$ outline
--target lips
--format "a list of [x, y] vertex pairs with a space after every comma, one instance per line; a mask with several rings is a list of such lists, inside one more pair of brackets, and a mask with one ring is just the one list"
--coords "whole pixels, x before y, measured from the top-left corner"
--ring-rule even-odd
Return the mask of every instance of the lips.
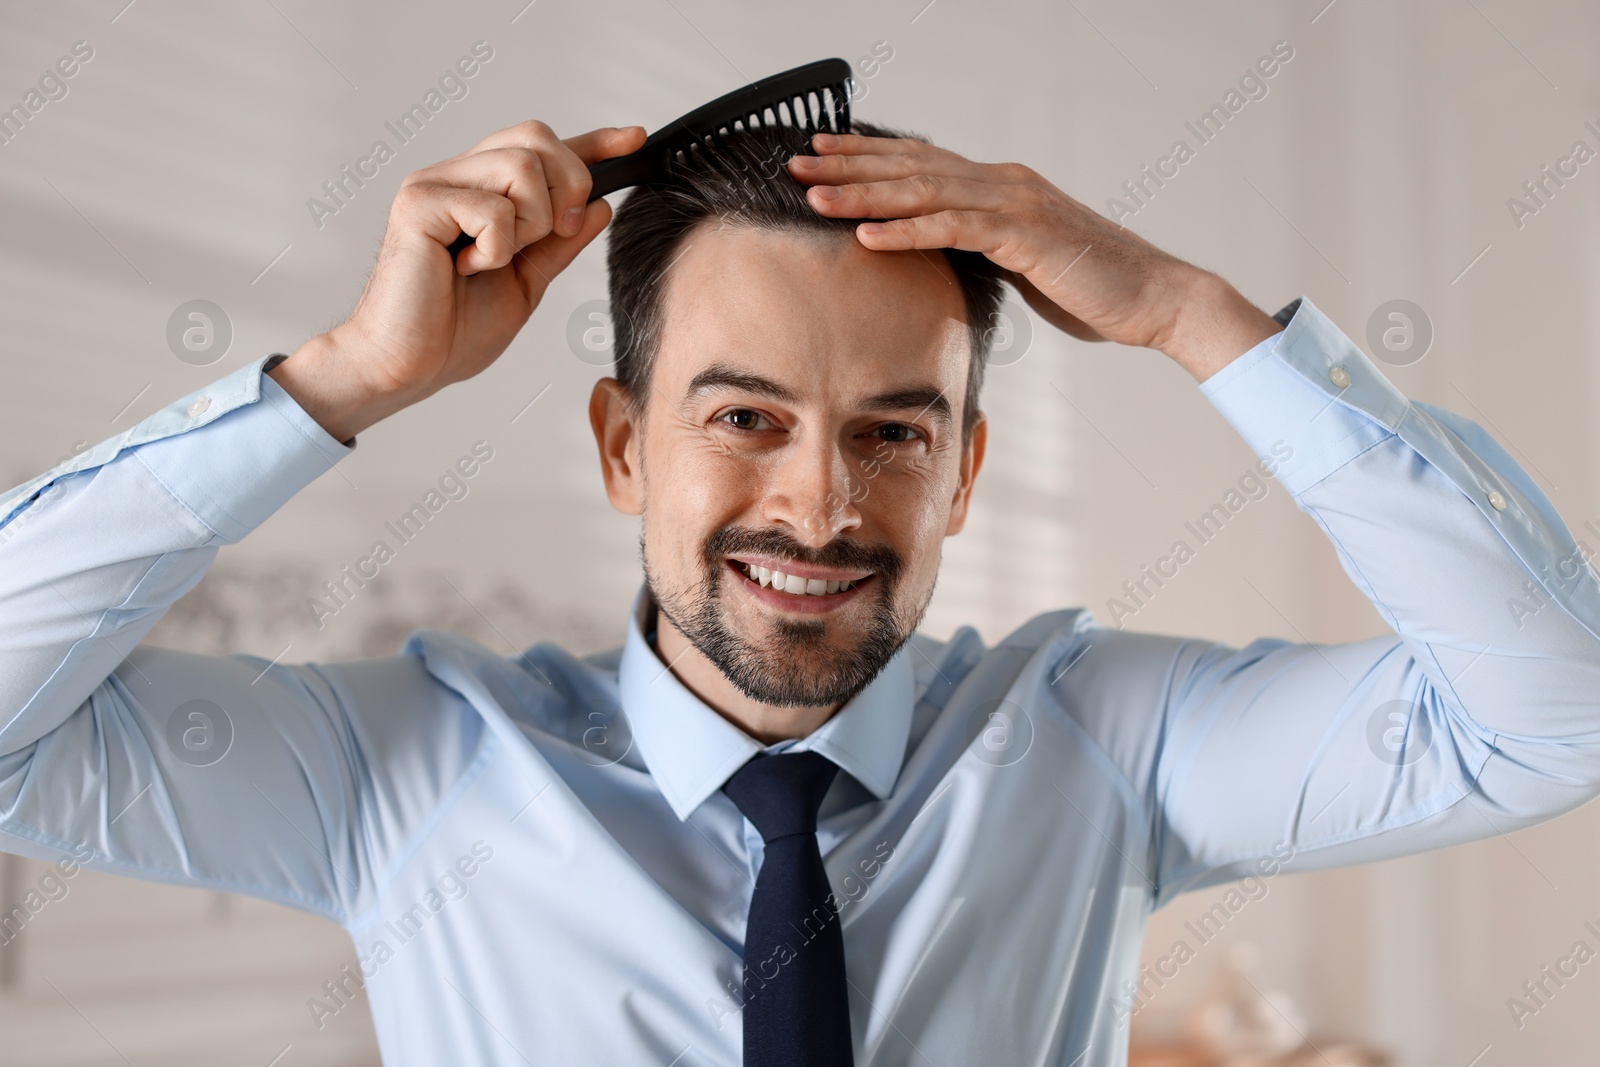
[[737, 586], [740, 595], [751, 598], [770, 613], [793, 616], [825, 616], [861, 600], [851, 611], [881, 601], [876, 609], [887, 611], [903, 562], [890, 545], [842, 537], [818, 550], [805, 546], [780, 529], [744, 527], [730, 524], [717, 529], [705, 542], [705, 563], [722, 579], [724, 588]]
[[[736, 559], [726, 559], [724, 564], [743, 590], [768, 607], [788, 614], [819, 615], [830, 613], [862, 595], [865, 586], [870, 585], [877, 576], [872, 572], [844, 572], [861, 575], [854, 578], [813, 578], [790, 574], [780, 570]], [[803, 588], [803, 592], [793, 593], [787, 591], [791, 585]], [[782, 586], [773, 584], [776, 578], [781, 578]], [[766, 581], [762, 582], [762, 569], [767, 573]], [[809, 592], [819, 586], [820, 592]]]
[[799, 596], [827, 596], [847, 591], [871, 576], [871, 572], [849, 572], [798, 564], [784, 564], [780, 566], [766, 566], [763, 562], [732, 559], [731, 563], [752, 582], [762, 587]]

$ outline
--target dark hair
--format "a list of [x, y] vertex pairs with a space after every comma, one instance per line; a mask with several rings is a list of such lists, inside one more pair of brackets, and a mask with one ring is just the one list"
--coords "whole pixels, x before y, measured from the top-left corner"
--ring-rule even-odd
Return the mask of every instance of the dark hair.
[[[863, 219], [820, 216], [805, 199], [805, 188], [788, 174], [785, 163], [792, 154], [812, 154], [807, 135], [789, 126], [777, 125], [732, 131], [714, 147], [699, 150], [663, 184], [637, 187], [619, 207], [611, 224], [607, 259], [615, 348], [615, 372], [636, 411], [642, 412], [661, 330], [661, 301], [668, 271], [686, 234], [702, 221], [717, 218], [767, 231], [833, 232], [849, 235]], [[962, 427], [963, 442], [968, 442], [975, 422], [992, 326], [1003, 295], [999, 270], [981, 253], [943, 249], [963, 294], [971, 350]], [[858, 121], [851, 130], [869, 136], [927, 139]]]

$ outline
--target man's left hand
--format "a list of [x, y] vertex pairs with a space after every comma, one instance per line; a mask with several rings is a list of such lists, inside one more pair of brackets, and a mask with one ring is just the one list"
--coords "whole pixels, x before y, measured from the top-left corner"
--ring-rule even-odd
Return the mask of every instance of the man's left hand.
[[816, 156], [798, 155], [789, 160], [788, 173], [808, 187], [808, 202], [822, 215], [882, 220], [857, 226], [858, 241], [874, 250], [958, 248], [982, 253], [1004, 271], [1035, 312], [1074, 337], [1159, 349], [1202, 381], [1280, 327], [1216, 275], [1170, 255], [1070, 197], [1028, 167], [1016, 163], [982, 164], [917, 140], [819, 133], [812, 139]]

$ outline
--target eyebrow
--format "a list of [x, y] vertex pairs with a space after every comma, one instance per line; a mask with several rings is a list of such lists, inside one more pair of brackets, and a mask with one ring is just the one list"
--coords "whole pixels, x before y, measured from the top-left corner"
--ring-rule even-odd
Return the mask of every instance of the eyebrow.
[[[737, 390], [788, 403], [797, 403], [801, 397], [791, 389], [762, 375], [721, 364], [715, 364], [698, 373], [691, 381], [684, 400], [692, 401], [707, 393], [722, 389]], [[915, 408], [919, 414], [930, 413], [938, 421], [948, 424], [952, 421], [951, 405], [943, 391], [930, 384], [917, 384], [868, 397], [859, 404], [864, 410], [880, 412], [896, 412]]]
[[795, 392], [773, 380], [752, 372], [744, 371], [722, 364], [714, 364], [700, 372], [690, 381], [685, 397], [686, 401], [692, 401], [706, 393], [722, 389], [743, 391], [790, 403], [798, 402], [799, 398]]
[[943, 391], [930, 385], [918, 385], [870, 397], [862, 405], [866, 410], [891, 412], [915, 408], [919, 416], [925, 412], [930, 414], [937, 421], [948, 424], [952, 421], [951, 406]]

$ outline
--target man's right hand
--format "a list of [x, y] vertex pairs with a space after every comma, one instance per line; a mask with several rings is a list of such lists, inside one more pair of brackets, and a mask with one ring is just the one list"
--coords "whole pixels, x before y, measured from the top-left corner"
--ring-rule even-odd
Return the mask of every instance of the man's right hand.
[[[494, 133], [467, 152], [406, 176], [395, 198], [376, 265], [350, 319], [301, 346], [269, 374], [332, 436], [344, 442], [383, 418], [489, 366], [505, 350], [539, 302], [549, 284], [608, 223], [612, 213], [603, 198], [586, 204], [591, 185], [588, 164], [637, 150], [646, 138], [642, 126], [600, 129], [562, 141], [543, 123], [531, 121]], [[476, 239], [452, 261], [449, 246], [464, 231]]]

